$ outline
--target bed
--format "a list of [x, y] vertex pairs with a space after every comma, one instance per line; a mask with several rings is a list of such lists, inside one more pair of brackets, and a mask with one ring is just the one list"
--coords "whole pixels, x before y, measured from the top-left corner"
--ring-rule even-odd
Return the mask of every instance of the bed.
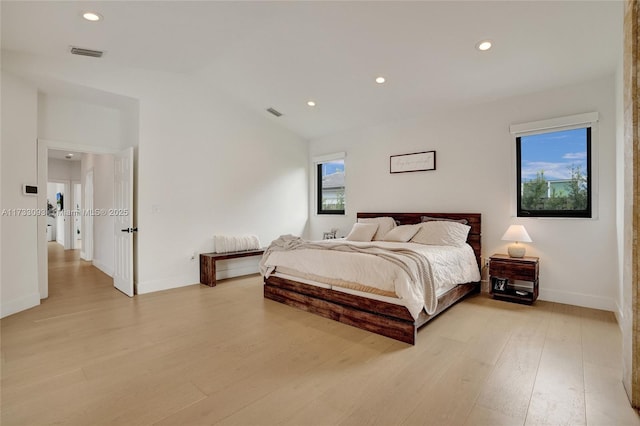
[[397, 225], [419, 224], [424, 216], [437, 220], [465, 220], [470, 228], [466, 240], [475, 263], [471, 266], [477, 268], [473, 275], [477, 280], [458, 283], [437, 294], [437, 302], [429, 315], [423, 308], [417, 314], [414, 307], [411, 310], [397, 299], [340, 287], [304, 277], [292, 275], [283, 267], [284, 273], [279, 273], [277, 266], [273, 273], [265, 274], [264, 285], [264, 297], [306, 311], [410, 344], [415, 344], [417, 330], [429, 321], [466, 296], [480, 291], [481, 215], [476, 213], [357, 213], [358, 222], [381, 217], [392, 217]]

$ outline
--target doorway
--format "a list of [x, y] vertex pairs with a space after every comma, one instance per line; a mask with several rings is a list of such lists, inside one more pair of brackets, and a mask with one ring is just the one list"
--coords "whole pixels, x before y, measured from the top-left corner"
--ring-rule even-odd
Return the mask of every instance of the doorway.
[[69, 206], [72, 202], [72, 198], [70, 192], [71, 182], [57, 179], [52, 179], [47, 182], [47, 240], [55, 242], [67, 250], [72, 248], [70, 223], [72, 218]]
[[[88, 266], [104, 274], [113, 283], [116, 272], [123, 269], [117, 268], [114, 230], [117, 226], [114, 215], [108, 212], [114, 211], [116, 173], [115, 175], [116, 153], [101, 152], [95, 153], [78, 151], [72, 152], [53, 149], [49, 141], [39, 141], [39, 183], [41, 178], [49, 180], [45, 185], [47, 189], [39, 200], [40, 205], [50, 206], [54, 214], [44, 218], [45, 223], [38, 219], [38, 227], [47, 238], [38, 241], [39, 259], [39, 274], [41, 298], [49, 297], [49, 285], [63, 285], [72, 279], [76, 271], [82, 269], [86, 271]], [[65, 270], [72, 275], [66, 280], [58, 266], [50, 265], [50, 260], [59, 265], [63, 257], [65, 266], [74, 266]], [[55, 276], [57, 284], [50, 280]], [[47, 160], [41, 162], [42, 156]], [[51, 275], [54, 267], [55, 274]]]

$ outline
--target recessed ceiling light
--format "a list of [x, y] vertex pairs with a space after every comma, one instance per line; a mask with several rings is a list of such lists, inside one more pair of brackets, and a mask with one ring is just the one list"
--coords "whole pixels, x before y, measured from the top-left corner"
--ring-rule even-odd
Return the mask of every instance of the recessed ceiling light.
[[386, 79], [384, 77], [380, 76], [375, 79], [375, 81], [376, 83], [381, 84], [385, 83]]
[[82, 15], [85, 20], [92, 21], [92, 22], [99, 21], [103, 18], [102, 17], [100, 14], [93, 12], [86, 12]]
[[315, 101], [311, 100], [310, 99], [307, 103], [308, 106], [312, 107], [316, 106], [316, 105]]
[[485, 40], [481, 41], [476, 44], [476, 48], [481, 51], [485, 51], [489, 50], [492, 46], [492, 42], [489, 40]]

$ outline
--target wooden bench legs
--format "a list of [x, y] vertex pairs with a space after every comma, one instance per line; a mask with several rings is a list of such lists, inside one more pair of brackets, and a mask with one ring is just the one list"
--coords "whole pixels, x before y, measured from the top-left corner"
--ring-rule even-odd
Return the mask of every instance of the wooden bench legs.
[[212, 287], [216, 286], [216, 266], [215, 268], [216, 259], [212, 257], [200, 254], [200, 283]]

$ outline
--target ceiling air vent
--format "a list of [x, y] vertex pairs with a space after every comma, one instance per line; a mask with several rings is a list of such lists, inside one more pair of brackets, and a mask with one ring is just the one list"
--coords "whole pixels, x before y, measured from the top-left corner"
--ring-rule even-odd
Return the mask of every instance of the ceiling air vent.
[[273, 108], [269, 108], [265, 110], [277, 117], [279, 117], [283, 115], [283, 114]]
[[70, 51], [72, 54], [84, 56], [94, 57], [98, 58], [102, 57], [104, 52], [100, 51], [82, 48], [76, 47], [71, 46]]

